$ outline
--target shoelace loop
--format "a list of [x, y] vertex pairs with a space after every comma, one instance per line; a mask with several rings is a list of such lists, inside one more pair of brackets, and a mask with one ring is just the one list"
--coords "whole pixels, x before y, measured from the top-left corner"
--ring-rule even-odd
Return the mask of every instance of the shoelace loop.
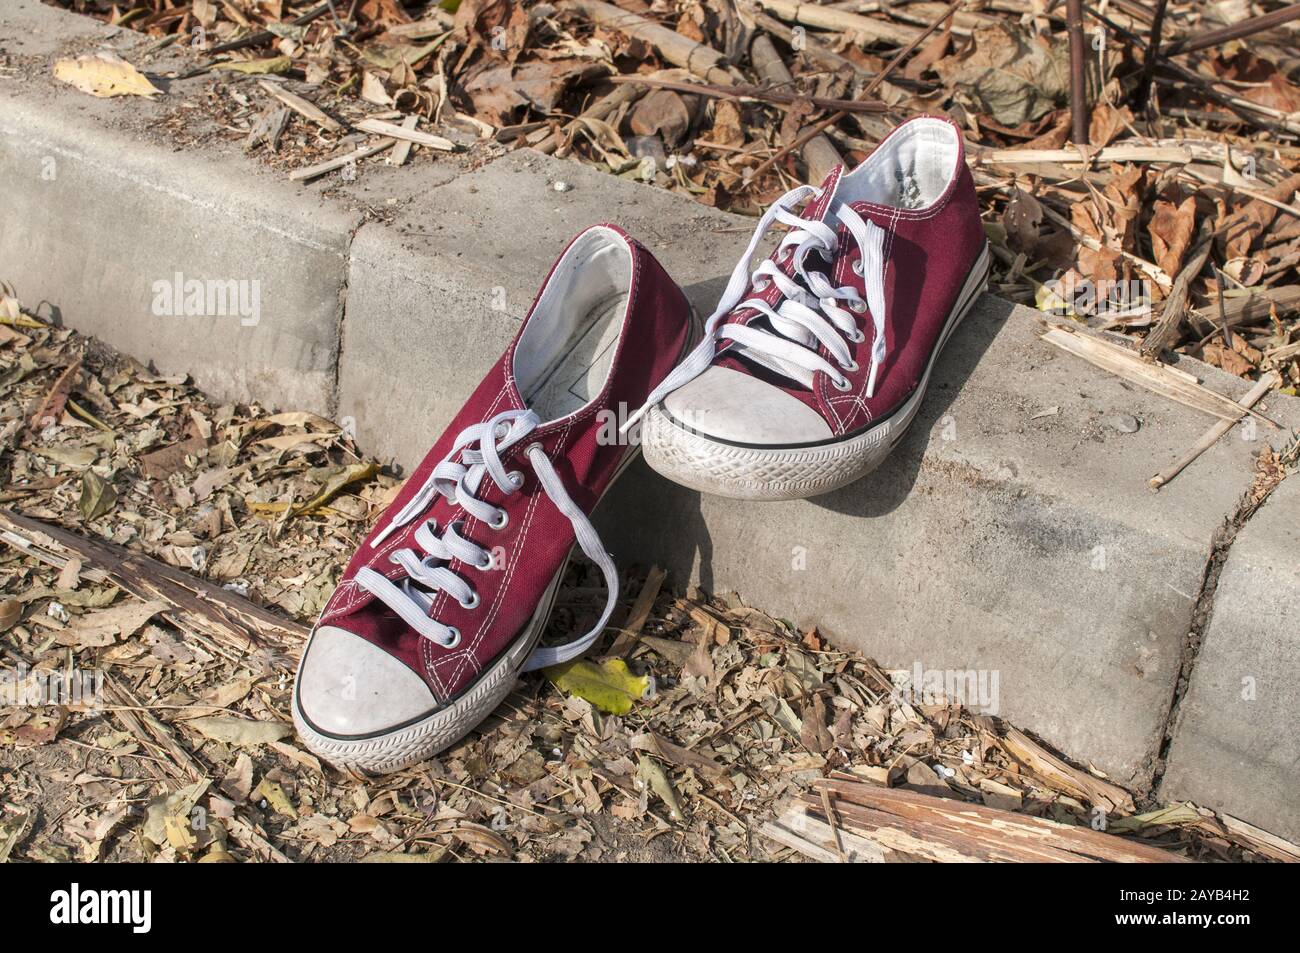
[[[429, 615], [436, 592], [443, 591], [467, 610], [477, 608], [481, 599], [469, 581], [445, 565], [455, 558], [483, 572], [493, 569], [493, 553], [462, 535], [463, 521], [454, 519], [439, 536], [435, 522], [429, 519], [416, 530], [413, 539], [426, 556], [408, 548], [396, 550], [388, 558], [403, 569], [406, 576], [396, 583], [367, 566], [357, 571], [356, 583], [390, 608], [422, 636], [449, 650], [460, 644], [461, 632]], [[486, 477], [508, 496], [520, 491], [525, 480], [521, 471], [506, 471], [501, 455], [541, 425], [537, 414], [530, 410], [509, 410], [461, 431], [448, 455], [436, 465], [425, 482], [369, 545], [375, 549], [394, 532], [427, 510], [438, 494], [445, 497], [495, 531], [508, 525], [508, 511], [480, 499], [478, 495]], [[571, 499], [540, 443], [533, 443], [524, 452], [544, 493], [570, 521], [581, 549], [602, 570], [608, 590], [606, 606], [595, 627], [583, 637], [561, 646], [536, 649], [524, 667], [525, 671], [562, 663], [584, 653], [602, 632], [616, 604], [618, 592], [617, 570], [585, 513]]]
[[[802, 185], [779, 198], [762, 217], [713, 314], [706, 321], [702, 341], [653, 391], [643, 406], [623, 425], [626, 432], [649, 408], [705, 371], [715, 358], [720, 340], [733, 341], [743, 355], [811, 389], [815, 372], [825, 372], [837, 389], [847, 391], [851, 385], [844, 374], [859, 369], [846, 342], [859, 343], [866, 338], [858, 329], [854, 316], [868, 310], [875, 330], [865, 396], [872, 397], [887, 350], [885, 335], [884, 230], [843, 203], [834, 214], [847, 228], [861, 255], [854, 272], [864, 279], [864, 295], [851, 286], [834, 287], [823, 273], [805, 268], [806, 256], [815, 252], [830, 262], [838, 252], [839, 236], [825, 222], [800, 218], [792, 209], [808, 198], [821, 198], [822, 189]], [[776, 262], [769, 258], [750, 273], [751, 258], [770, 227], [778, 221], [791, 227], [777, 249]], [[756, 310], [766, 317], [769, 328], [721, 322], [739, 307]], [[763, 293], [774, 283], [782, 293], [775, 308], [756, 295], [742, 299], [751, 286]], [[825, 348], [835, 364], [818, 353], [818, 345]], [[793, 261], [792, 277], [780, 266]]]

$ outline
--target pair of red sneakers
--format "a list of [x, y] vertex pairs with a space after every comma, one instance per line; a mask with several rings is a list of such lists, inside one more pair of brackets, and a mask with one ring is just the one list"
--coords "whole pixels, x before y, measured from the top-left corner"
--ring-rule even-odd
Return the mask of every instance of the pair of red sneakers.
[[[688, 300], [654, 258], [616, 226], [594, 225], [574, 239], [551, 271], [515, 340], [484, 379], [357, 551], [313, 632], [300, 664], [293, 705], [296, 728], [309, 748], [340, 767], [387, 772], [428, 758], [460, 738], [498, 706], [521, 672], [567, 661], [586, 651], [600, 636], [617, 602], [618, 573], [586, 516], [636, 453], [635, 440], [610, 438], [610, 423], [631, 406], [644, 415], [641, 446], [651, 467], [680, 484], [706, 492], [757, 500], [795, 499], [833, 490], [876, 468], [903, 433], [919, 408], [937, 354], [985, 284], [989, 256], [959, 131], [945, 119], [922, 117], [903, 123], [852, 173], [835, 170], [821, 187], [797, 187], [769, 208], [694, 349]], [[569, 556], [576, 545], [600, 568], [609, 590], [603, 612], [591, 631], [560, 647], [537, 647]], [[771, 225], [788, 225], [774, 252], [751, 272], [752, 257]]]

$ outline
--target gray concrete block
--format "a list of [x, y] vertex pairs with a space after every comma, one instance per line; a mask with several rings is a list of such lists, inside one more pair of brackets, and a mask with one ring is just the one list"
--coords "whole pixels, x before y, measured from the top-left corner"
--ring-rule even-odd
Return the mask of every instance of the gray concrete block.
[[1209, 622], [1178, 717], [1159, 794], [1170, 801], [1190, 800], [1231, 814], [1292, 841], [1300, 841], [1300, 741], [1297, 713], [1300, 709], [1300, 479], [1293, 475], [1284, 481], [1238, 533], [1221, 572]]
[[[1232, 433], [1157, 495], [1144, 482], [1190, 446], [1213, 421], [1130, 386], [1037, 340], [1035, 312], [986, 296], [949, 344], [915, 426], [884, 468], [842, 491], [805, 501], [754, 504], [709, 497], [668, 484], [642, 465], [633, 468], [603, 504], [598, 525], [622, 561], [655, 562], [716, 592], [731, 590], [800, 625], [817, 625], [833, 644], [858, 648], [889, 667], [932, 672], [973, 672], [998, 687], [997, 712], [1077, 759], [1087, 759], [1122, 783], [1143, 786], [1152, 776], [1195, 598], [1214, 532], [1250, 482], [1253, 454], [1262, 444]], [[1119, 433], [1104, 422], [1120, 412], [1143, 422], [1138, 433]], [[1270, 412], [1298, 422], [1297, 402], [1277, 400]], [[1243, 388], [1202, 365], [1191, 365], [1234, 394]]]
[[117, 36], [119, 46], [138, 44], [138, 38], [27, 0], [4, 9], [0, 41], [31, 72], [22, 82], [6, 79], [0, 118], [0, 262], [24, 303], [59, 322], [67, 315], [77, 328], [167, 372], [187, 372], [217, 399], [251, 400], [326, 412], [331, 406], [348, 241], [361, 216], [306, 197], [285, 178], [254, 170], [238, 148], [217, 146], [180, 152], [140, 132], [139, 125], [160, 120], [168, 108], [160, 102], [99, 100], [49, 78], [54, 53], [78, 38]]
[[397, 201], [392, 220], [362, 226], [352, 245], [339, 386], [339, 416], [368, 450], [407, 466], [417, 463], [515, 333], [554, 261], [580, 229], [601, 222], [615, 222], [644, 244], [683, 285], [698, 309], [711, 310], [753, 224], [649, 186], [616, 179], [583, 165], [521, 149], [448, 181], [413, 179], [397, 169], [368, 178], [355, 197], [362, 201], [368, 193]]

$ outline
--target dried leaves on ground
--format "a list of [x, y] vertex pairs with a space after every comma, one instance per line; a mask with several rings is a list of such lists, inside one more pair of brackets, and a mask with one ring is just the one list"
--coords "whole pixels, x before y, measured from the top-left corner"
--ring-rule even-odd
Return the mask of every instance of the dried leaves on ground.
[[[0, 327], [0, 860], [143, 860], [224, 862], [364, 859], [368, 861], [706, 859], [730, 861], [801, 857], [763, 829], [832, 775], [1114, 832], [1197, 859], [1285, 859], [1288, 847], [1233, 819], [1189, 805], [1149, 805], [1087, 766], [1076, 766], [996, 717], [952, 701], [955, 688], [906, 671], [892, 672], [728, 595], [676, 588], [658, 569], [628, 572], [616, 628], [589, 660], [525, 678], [482, 729], [433, 760], [390, 776], [362, 780], [341, 774], [298, 746], [289, 715], [293, 668], [302, 640], [352, 550], [397, 487], [397, 479], [357, 453], [348, 434], [312, 413], [270, 413], [255, 405], [210, 403], [182, 377], [156, 374], [66, 329], [46, 326], [14, 306]], [[571, 566], [547, 637], [562, 639], [590, 624], [604, 600], [597, 570]], [[995, 684], [960, 687], [974, 708], [996, 702]]]
[[[1275, 368], [1287, 393], [1300, 384], [1300, 203], [1300, 93], [1294, 22], [1182, 53], [1178, 46], [1265, 12], [1267, 5], [1240, 0], [1168, 3], [1159, 56], [1146, 83], [1152, 5], [1126, 1], [1085, 8], [1088, 144], [1072, 144], [1066, 3], [976, 2], [817, 3], [788, 0], [442, 0], [370, 0], [319, 4], [305, 0], [45, 0], [154, 37], [137, 66], [173, 56], [169, 75], [209, 75], [207, 102], [226, 132], [298, 176], [352, 175], [393, 146], [393, 140], [356, 131], [363, 118], [440, 130], [463, 144], [494, 149], [530, 146], [684, 194], [720, 208], [751, 215], [798, 181], [819, 180], [835, 158], [856, 162], [899, 120], [921, 112], [946, 112], [963, 128], [999, 267], [994, 282], [1002, 293], [1130, 337], [1153, 357], [1177, 349], [1251, 380]], [[862, 101], [800, 151], [796, 139], [844, 101]], [[1190, 299], [1169, 294], [1187, 266]], [[1207, 256], [1195, 256], [1199, 236], [1212, 245]]]

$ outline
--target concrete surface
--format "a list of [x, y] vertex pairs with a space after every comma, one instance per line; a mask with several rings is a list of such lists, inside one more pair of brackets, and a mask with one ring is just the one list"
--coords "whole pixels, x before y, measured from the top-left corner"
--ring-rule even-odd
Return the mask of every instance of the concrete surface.
[[1300, 842], [1300, 656], [1300, 478], [1285, 479], [1235, 539], [1219, 579], [1212, 612], [1187, 693], [1182, 702], [1159, 794], [1167, 800], [1188, 800], [1238, 816], [1294, 842]]
[[[19, 74], [0, 73], [0, 139], [0, 263], [25, 301], [165, 370], [187, 370], [216, 396], [333, 413], [370, 452], [414, 464], [513, 333], [552, 261], [575, 232], [596, 220], [621, 222], [665, 263], [703, 314], [709, 312], [753, 223], [585, 167], [524, 152], [494, 158], [488, 146], [394, 170], [367, 163], [350, 186], [333, 177], [304, 188], [249, 158], [215, 126], [182, 110], [208, 90], [209, 79], [175, 80], [156, 101], [97, 101], [49, 79], [50, 59], [107, 44], [128, 53], [137, 38], [25, 0], [0, 7], [0, 44]], [[634, 466], [597, 515], [604, 536], [622, 562], [655, 562], [714, 591], [736, 590], [767, 610], [820, 628], [837, 644], [859, 648], [889, 667], [977, 672], [997, 695], [979, 700], [1068, 754], [1140, 789], [1153, 778], [1212, 536], [1250, 484], [1253, 456], [1266, 439], [1280, 446], [1281, 433], [1233, 431], [1161, 493], [1150, 494], [1144, 480], [1190, 447], [1211, 422], [1057, 351], [1037, 339], [1035, 313], [986, 295], [948, 347], [917, 422], [888, 464], [870, 478], [827, 497], [794, 503], [746, 505], [698, 496]], [[261, 280], [261, 322], [153, 315], [152, 284], [180, 270], [186, 277]], [[1250, 598], [1220, 600], [1192, 685], [1228, 683], [1213, 642], [1270, 652]], [[1188, 698], [1174, 754], [1198, 737], [1235, 741]], [[1269, 780], [1232, 812], [1265, 826], [1284, 790]], [[1279, 739], [1295, 722], [1288, 708], [1256, 704], [1254, 733]], [[1187, 360], [1210, 385], [1235, 396], [1246, 389], [1240, 380]], [[1259, 536], [1275, 565], [1295, 566], [1294, 542]], [[1291, 426], [1300, 423], [1300, 402], [1276, 397], [1268, 411]], [[166, 139], [180, 115], [188, 137], [206, 131], [199, 147]], [[1121, 433], [1106, 422], [1117, 413], [1138, 418], [1138, 433]], [[42, 161], [53, 155], [59, 177], [41, 180]], [[1175, 761], [1164, 784], [1176, 791], [1184, 772]]]
[[[153, 100], [97, 100], [49, 77], [53, 56], [99, 49], [106, 38], [114, 48], [138, 46], [139, 36], [26, 0], [0, 8], [0, 46], [20, 63], [20, 74], [0, 81], [0, 261], [22, 300], [57, 321], [74, 314], [78, 328], [165, 372], [187, 371], [219, 400], [250, 397], [325, 413], [332, 401], [348, 244], [361, 215], [308, 198], [281, 176], [250, 174], [249, 161], [227, 142], [179, 153], [151, 139], [148, 128], [168, 118], [167, 94]], [[173, 288], [204, 281], [201, 303], [188, 306]], [[205, 124], [196, 117], [185, 134], [197, 135]]]
[[[520, 150], [418, 195], [410, 195], [397, 169], [356, 184], [357, 197], [405, 195], [393, 219], [361, 228], [353, 242], [339, 390], [339, 417], [355, 427], [357, 439], [371, 451], [406, 465], [415, 464], [512, 338], [556, 258], [579, 230], [597, 222], [615, 222], [644, 244], [685, 287], [698, 311], [709, 314], [753, 226], [742, 218], [719, 213], [662, 190], [620, 180], [579, 164]], [[568, 190], [557, 193], [554, 183], [563, 181]]]

